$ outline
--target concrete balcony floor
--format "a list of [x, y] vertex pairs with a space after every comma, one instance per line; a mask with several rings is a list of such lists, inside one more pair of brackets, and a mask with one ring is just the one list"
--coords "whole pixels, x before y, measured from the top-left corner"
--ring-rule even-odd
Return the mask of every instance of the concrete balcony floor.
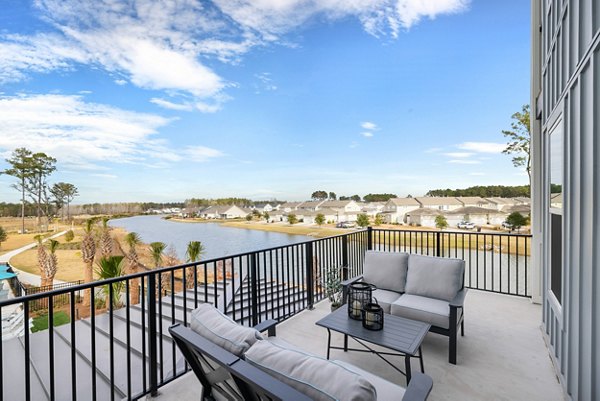
[[[471, 290], [467, 296], [465, 311], [465, 337], [459, 337], [458, 346], [457, 365], [448, 364], [448, 338], [429, 332], [423, 343], [425, 372], [433, 378], [434, 385], [429, 400], [511, 400], [543, 401], [564, 400], [562, 389], [558, 381], [540, 330], [541, 318], [541, 306], [533, 304], [527, 299]], [[329, 312], [329, 303], [325, 301], [316, 305], [315, 309], [305, 311], [278, 325], [277, 335], [290, 343], [325, 358], [327, 343], [327, 330], [313, 324]], [[405, 387], [405, 378], [373, 354], [332, 350], [331, 358], [347, 361]], [[189, 373], [183, 377], [162, 388], [157, 399], [161, 401], [199, 399], [200, 385], [193, 374]], [[342, 345], [343, 335], [333, 334], [332, 341], [337, 345]], [[403, 359], [392, 357], [392, 361], [403, 367]], [[419, 371], [418, 359], [413, 361], [413, 371]], [[350, 340], [351, 347], [357, 345]]]

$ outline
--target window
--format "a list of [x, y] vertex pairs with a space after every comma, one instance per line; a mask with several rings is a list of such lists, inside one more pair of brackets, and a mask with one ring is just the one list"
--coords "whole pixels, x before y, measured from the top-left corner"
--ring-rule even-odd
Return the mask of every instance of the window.
[[564, 138], [562, 122], [560, 119], [554, 127], [553, 127], [549, 136], [549, 207], [549, 233], [550, 237], [549, 241], [550, 249], [549, 259], [550, 265], [550, 288], [553, 293], [560, 304], [562, 304], [562, 229], [563, 194]]

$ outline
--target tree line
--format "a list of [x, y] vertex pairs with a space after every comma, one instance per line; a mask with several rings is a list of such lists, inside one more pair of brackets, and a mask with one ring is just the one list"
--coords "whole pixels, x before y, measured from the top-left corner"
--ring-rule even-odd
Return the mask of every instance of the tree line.
[[390, 199], [398, 196], [395, 194], [390, 194], [386, 193], [380, 194], [374, 194], [370, 193], [361, 198], [362, 197], [358, 195], [346, 196], [341, 196], [340, 195], [338, 199], [336, 192], [329, 192], [322, 190], [312, 192], [311, 199], [315, 201], [334, 200], [352, 200], [358, 202], [362, 201], [367, 202], [386, 202]]
[[426, 193], [426, 196], [437, 197], [455, 197], [468, 196], [491, 197], [530, 197], [530, 189], [529, 185], [517, 186], [512, 186], [492, 185], [490, 186], [474, 186], [463, 189], [437, 189], [431, 190]]

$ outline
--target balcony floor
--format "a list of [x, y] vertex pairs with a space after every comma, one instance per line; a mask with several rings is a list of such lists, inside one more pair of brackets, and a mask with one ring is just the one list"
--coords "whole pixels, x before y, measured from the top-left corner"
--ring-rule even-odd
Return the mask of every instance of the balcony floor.
[[[448, 364], [448, 338], [429, 332], [423, 343], [425, 372], [433, 378], [434, 385], [429, 400], [514, 400], [543, 401], [564, 400], [562, 389], [558, 382], [540, 330], [541, 306], [532, 304], [527, 299], [471, 290], [466, 299], [465, 337], [459, 337], [458, 346], [457, 365]], [[329, 312], [329, 303], [325, 301], [317, 304], [314, 310], [307, 310], [280, 324], [277, 335], [290, 343], [321, 356], [326, 356], [327, 330], [313, 324]], [[354, 352], [345, 353], [340, 350], [332, 350], [331, 358], [347, 361], [405, 387], [405, 378], [374, 355]], [[201, 387], [192, 373], [162, 388], [157, 399], [163, 401], [172, 400], [197, 399]], [[331, 340], [338, 345], [342, 344], [342, 335], [334, 334]], [[418, 360], [413, 360], [413, 371], [418, 371]], [[403, 360], [391, 360], [403, 367]]]

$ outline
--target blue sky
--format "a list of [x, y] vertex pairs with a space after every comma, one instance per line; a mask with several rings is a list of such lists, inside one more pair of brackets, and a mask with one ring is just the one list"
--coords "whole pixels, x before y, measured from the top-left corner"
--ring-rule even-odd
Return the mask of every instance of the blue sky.
[[[505, 140], [500, 130], [510, 128], [510, 116], [529, 100], [529, 3], [521, 1], [411, 0], [301, 0], [129, 1], [39, 0], [35, 2], [0, 0], [0, 170], [8, 167], [4, 161], [17, 146], [45, 152], [59, 159], [58, 170], [49, 180], [71, 182], [79, 188], [77, 203], [124, 201], [179, 201], [187, 198], [236, 196], [252, 198], [302, 200], [321, 189], [347, 195], [381, 192], [418, 196], [431, 189], [477, 185], [526, 185], [526, 173], [513, 167], [509, 156], [500, 154]], [[0, 174], [0, 201], [17, 201], [20, 195], [10, 187], [11, 178]]]

